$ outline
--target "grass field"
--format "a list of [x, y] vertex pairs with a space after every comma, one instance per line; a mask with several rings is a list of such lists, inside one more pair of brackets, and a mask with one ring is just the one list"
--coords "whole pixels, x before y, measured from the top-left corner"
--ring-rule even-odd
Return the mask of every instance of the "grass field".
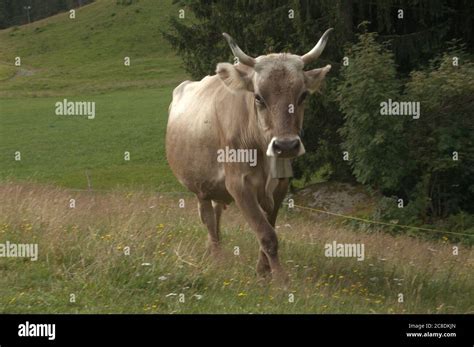
[[[88, 188], [88, 178], [93, 189], [109, 189], [117, 185], [143, 187], [167, 191], [182, 190], [168, 168], [164, 154], [164, 141], [168, 107], [171, 89], [165, 87], [149, 90], [135, 90], [127, 92], [122, 91], [98, 95], [82, 96], [80, 100], [96, 101], [96, 119], [89, 119], [85, 116], [56, 116], [54, 104], [59, 98], [47, 97], [26, 99], [20, 98], [10, 98], [2, 101], [2, 125], [0, 129], [1, 171], [1, 178], [32, 179], [41, 182], [50, 182], [69, 187], [83, 189]], [[15, 154], [18, 150], [21, 154], [21, 161], [15, 161]], [[124, 151], [130, 152], [130, 161], [124, 160]]]
[[[186, 77], [180, 63], [167, 43], [163, 40], [159, 31], [165, 28], [166, 18], [177, 11], [169, 1], [141, 1], [138, 5], [118, 6], [114, 0], [101, 0], [78, 10], [75, 20], [71, 20], [66, 13], [24, 26], [0, 31], [0, 81], [0, 122], [0, 179], [32, 179], [41, 182], [51, 182], [71, 188], [87, 188], [90, 183], [94, 189], [110, 189], [119, 185], [151, 188], [157, 190], [183, 190], [171, 174], [164, 157], [164, 134], [172, 89]], [[76, 116], [59, 116], [55, 114], [55, 103], [65, 98], [71, 101], [96, 101], [97, 116], [93, 120]], [[22, 67], [13, 67], [15, 56], [22, 58]], [[122, 61], [126, 55], [131, 58], [131, 65], [126, 67]], [[130, 161], [124, 161], [124, 151], [130, 152]], [[21, 161], [14, 161], [17, 150], [21, 153]]]
[[[405, 236], [394, 237], [383, 233], [356, 233], [328, 225], [302, 212], [283, 212], [277, 226], [281, 244], [281, 259], [291, 279], [287, 290], [259, 281], [254, 273], [258, 247], [253, 232], [246, 226], [236, 208], [232, 207], [224, 212], [223, 244], [224, 254], [218, 261], [207, 255], [205, 245], [207, 232], [198, 219], [195, 199], [180, 195], [158, 195], [140, 191], [103, 193], [76, 192], [58, 188], [31, 184], [3, 183], [0, 187], [0, 238], [14, 243], [26, 240], [39, 244], [39, 258], [36, 262], [22, 259], [0, 262], [0, 312], [109, 313], [410, 313], [474, 313], [474, 301], [470, 294], [474, 289], [473, 267], [474, 263], [473, 250], [460, 247], [458, 256], [452, 255], [452, 246], [446, 243], [421, 241]], [[328, 258], [324, 256], [324, 244], [334, 241], [351, 243], [360, 242], [365, 244], [366, 259], [360, 262], [353, 258]], [[76, 209], [69, 208], [70, 198], [76, 199]], [[185, 208], [178, 208], [179, 198], [185, 198]], [[130, 246], [130, 255], [125, 255], [124, 248]], [[70, 294], [75, 294], [75, 303], [70, 302]], [[403, 303], [398, 302], [399, 294], [403, 294]], [[234, 255], [235, 247], [239, 247], [239, 255]], [[180, 294], [184, 294], [184, 302], [180, 302]]]
[[[453, 256], [451, 243], [418, 240], [407, 236], [394, 237], [383, 233], [359, 233], [314, 218], [305, 212], [283, 212], [278, 224], [282, 260], [291, 278], [288, 290], [257, 280], [255, 269], [258, 246], [254, 236], [234, 206], [225, 212], [223, 234], [225, 255], [217, 262], [205, 254], [206, 230], [198, 219], [195, 200], [178, 184], [168, 168], [164, 154], [164, 138], [168, 107], [172, 89], [187, 77], [178, 59], [158, 30], [166, 28], [166, 18], [178, 12], [169, 0], [142, 0], [130, 6], [118, 6], [115, 0], [99, 0], [78, 10], [74, 21], [64, 13], [27, 25], [0, 31], [0, 241], [39, 243], [39, 260], [0, 259], [0, 313], [78, 312], [83, 313], [349, 313], [433, 313], [474, 312], [473, 251], [461, 246], [458, 256]], [[365, 243], [366, 261], [324, 257], [324, 244], [334, 241]], [[55, 103], [66, 98], [71, 101], [96, 101], [96, 118], [91, 120], [84, 116], [59, 116], [55, 114]], [[186, 209], [178, 208], [178, 198], [186, 199]], [[125, 56], [131, 57], [131, 67], [123, 66]], [[76, 199], [76, 209], [68, 208], [70, 198]], [[18, 55], [23, 64], [17, 68], [13, 64]], [[21, 161], [14, 160], [16, 151], [21, 152]], [[124, 151], [130, 152], [130, 161], [124, 160]], [[70, 294], [76, 294], [76, 303], [70, 302]], [[124, 247], [130, 247], [130, 255], [124, 255]], [[185, 294], [185, 303], [179, 301], [180, 294]], [[234, 247], [239, 247], [240, 255], [234, 255]], [[397, 302], [401, 292], [405, 302]], [[294, 294], [294, 302], [289, 301], [289, 294]]]
[[[179, 61], [159, 31], [166, 29], [166, 20], [169, 16], [177, 15], [178, 8], [171, 6], [171, 0], [142, 0], [138, 3], [128, 6], [118, 6], [115, 0], [100, 0], [76, 10], [76, 19], [69, 19], [68, 12], [23, 26], [0, 31], [0, 97], [13, 96], [88, 95], [92, 93], [105, 93], [111, 91], [173, 86], [185, 77]], [[15, 57], [21, 57], [21, 66], [16, 68], [16, 77], [12, 78], [13, 72], [11, 68], [15, 61]], [[124, 57], [130, 57], [130, 66], [124, 66]]]

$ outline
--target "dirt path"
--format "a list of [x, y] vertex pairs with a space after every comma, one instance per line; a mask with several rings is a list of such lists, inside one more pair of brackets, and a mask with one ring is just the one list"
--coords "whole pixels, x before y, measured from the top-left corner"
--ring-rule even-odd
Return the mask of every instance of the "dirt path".
[[4, 82], [7, 81], [20, 77], [28, 77], [36, 74], [36, 70], [29, 69], [22, 67], [13, 67], [9, 64], [1, 62], [0, 63], [0, 64], [9, 69], [15, 70], [15, 72], [10, 74], [8, 77], [0, 80]]

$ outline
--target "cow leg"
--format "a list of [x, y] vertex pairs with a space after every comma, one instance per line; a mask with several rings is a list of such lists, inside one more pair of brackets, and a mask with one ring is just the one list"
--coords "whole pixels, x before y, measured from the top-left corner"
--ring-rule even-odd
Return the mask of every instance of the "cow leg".
[[275, 227], [275, 225], [278, 213], [282, 203], [288, 191], [289, 181], [289, 180], [285, 178], [286, 179], [279, 179], [279, 182], [273, 194], [274, 203], [274, 207], [272, 212], [269, 216], [269, 221], [272, 226]]
[[266, 213], [259, 204], [255, 193], [257, 190], [252, 188], [250, 184], [242, 184], [239, 182], [235, 182], [235, 185], [226, 182], [229, 192], [232, 194], [237, 205], [242, 212], [247, 221], [256, 234], [262, 251], [267, 258], [273, 277], [278, 281], [283, 282], [287, 282], [287, 276], [282, 267], [279, 261], [278, 254], [278, 242], [276, 233], [273, 227], [268, 221]]
[[220, 241], [220, 226], [221, 218], [225, 205], [221, 203], [213, 201], [212, 200], [212, 205], [214, 210], [216, 223], [216, 227], [217, 240]]
[[215, 211], [211, 202], [211, 200], [206, 200], [198, 198], [198, 202], [199, 214], [202, 221], [206, 226], [208, 230], [208, 247], [210, 252], [214, 254], [218, 253], [220, 248], [219, 245], [219, 241], [218, 224], [216, 220], [216, 216]]
[[[274, 229], [279, 209], [288, 191], [289, 179], [279, 179], [278, 184], [274, 191], [273, 196], [273, 200], [274, 204], [273, 209], [268, 215], [268, 221]], [[270, 264], [268, 259], [265, 253], [262, 248], [260, 248], [258, 261], [257, 264], [257, 270], [258, 274], [262, 276], [266, 276], [271, 270]]]

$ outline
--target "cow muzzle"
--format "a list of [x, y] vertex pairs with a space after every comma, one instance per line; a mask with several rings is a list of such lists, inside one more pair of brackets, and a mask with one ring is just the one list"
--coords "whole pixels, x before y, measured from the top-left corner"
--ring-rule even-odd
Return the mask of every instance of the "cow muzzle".
[[290, 137], [273, 137], [268, 146], [267, 150], [266, 155], [271, 157], [286, 158], [293, 158], [301, 155], [305, 153], [305, 149], [303, 144], [299, 136], [292, 136]]

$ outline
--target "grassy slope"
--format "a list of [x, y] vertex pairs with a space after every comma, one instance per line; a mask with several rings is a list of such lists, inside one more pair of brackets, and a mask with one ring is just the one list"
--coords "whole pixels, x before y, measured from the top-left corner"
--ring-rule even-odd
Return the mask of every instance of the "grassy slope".
[[[22, 57], [22, 68], [34, 74], [30, 76], [21, 76], [3, 81], [0, 85], [0, 95], [16, 96], [21, 95], [65, 95], [97, 92], [138, 87], [171, 86], [184, 77], [179, 61], [159, 32], [166, 28], [166, 18], [176, 12], [170, 0], [159, 1], [143, 0], [134, 5], [126, 6], [116, 5], [115, 0], [100, 0], [92, 4], [77, 10], [76, 19], [69, 19], [67, 12], [24, 26], [0, 31], [0, 65], [12, 65], [16, 56]], [[122, 62], [125, 56], [131, 57], [131, 66], [126, 68]], [[9, 74], [2, 72], [0, 77]]]
[[[165, 19], [175, 11], [170, 1], [143, 0], [132, 6], [118, 6], [114, 0], [100, 0], [77, 11], [76, 20], [71, 20], [66, 13], [18, 28], [0, 31], [0, 78], [14, 74], [13, 78], [4, 79], [0, 84], [0, 165], [0, 178], [31, 179], [77, 188], [87, 188], [86, 169], [95, 189], [107, 189], [120, 185], [139, 185], [163, 190], [181, 190], [180, 186], [173, 177], [164, 159], [164, 136], [167, 114], [172, 88], [185, 78], [180, 61], [162, 38], [159, 29], [165, 29]], [[83, 117], [55, 116], [55, 103], [64, 97], [74, 101], [96, 101], [97, 117], [92, 121]], [[22, 58], [22, 68], [11, 67], [16, 55]], [[122, 60], [126, 56], [131, 57], [131, 67], [125, 67]], [[18, 150], [22, 155], [21, 162], [13, 161], [13, 155]], [[131, 160], [127, 163], [123, 159], [123, 151], [131, 152]]]
[[[37, 262], [21, 259], [0, 259], [0, 313], [45, 313], [267, 313], [474, 313], [473, 272], [474, 250], [460, 246], [459, 256], [452, 255], [452, 246], [448, 243], [421, 241], [402, 235], [397, 237], [381, 233], [358, 233], [329, 226], [310, 218], [307, 213], [283, 211], [277, 224], [280, 241], [280, 255], [291, 279], [288, 291], [258, 281], [255, 270], [258, 247], [254, 234], [245, 224], [234, 205], [224, 212], [223, 245], [224, 254], [218, 262], [205, 255], [206, 229], [199, 221], [195, 199], [186, 199], [185, 209], [178, 208], [179, 195], [158, 196], [147, 192], [87, 193], [34, 185], [0, 184], [0, 235], [2, 240], [39, 243], [39, 258]], [[350, 243], [359, 242], [365, 245], [365, 261], [357, 261], [353, 258], [325, 258], [323, 245], [334, 241]], [[76, 198], [76, 209], [68, 208], [69, 198]], [[178, 302], [179, 293], [185, 294], [185, 303]], [[69, 302], [70, 294], [76, 294], [76, 303]], [[124, 247], [130, 247], [130, 255], [124, 255]], [[240, 255], [233, 255], [234, 247], [239, 247]], [[404, 297], [404, 303], [398, 302], [400, 292]], [[294, 302], [289, 302], [289, 293], [294, 294]]]

